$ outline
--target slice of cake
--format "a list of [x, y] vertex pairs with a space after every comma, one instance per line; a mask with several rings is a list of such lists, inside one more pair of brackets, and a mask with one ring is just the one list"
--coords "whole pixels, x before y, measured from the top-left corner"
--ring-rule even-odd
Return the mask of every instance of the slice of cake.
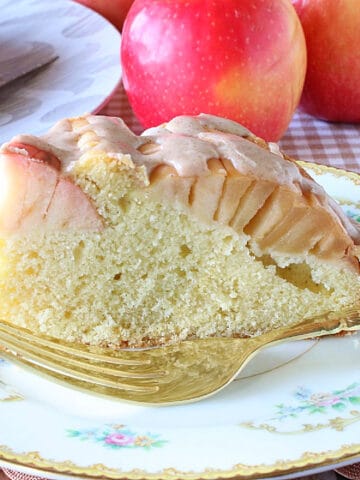
[[274, 144], [267, 144], [236, 123], [208, 115], [178, 117], [166, 124], [135, 136], [120, 119], [90, 115], [61, 121], [47, 134], [41, 137], [21, 135], [1, 147], [0, 160], [0, 317], [20, 326], [66, 340], [99, 345], [124, 346], [147, 346], [206, 336], [251, 336], [330, 310], [339, 310], [360, 300], [359, 251], [359, 230], [341, 211], [335, 202], [294, 162], [282, 155]]

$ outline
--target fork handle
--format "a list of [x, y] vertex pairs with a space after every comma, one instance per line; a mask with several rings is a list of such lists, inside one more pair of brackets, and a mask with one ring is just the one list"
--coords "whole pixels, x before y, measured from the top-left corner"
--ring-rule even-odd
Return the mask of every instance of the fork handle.
[[289, 326], [276, 329], [257, 337], [262, 346], [266, 346], [270, 343], [276, 343], [284, 341], [288, 341], [299, 340], [318, 337], [328, 335], [333, 335], [344, 331], [345, 332], [360, 330], [360, 304], [340, 311], [330, 311], [318, 316], [310, 317], [300, 322]]

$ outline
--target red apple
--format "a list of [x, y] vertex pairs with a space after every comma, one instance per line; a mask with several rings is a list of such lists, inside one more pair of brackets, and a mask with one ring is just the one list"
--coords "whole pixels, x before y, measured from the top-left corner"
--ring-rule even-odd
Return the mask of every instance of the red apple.
[[122, 57], [124, 86], [134, 111], [143, 126], [148, 127], [167, 121], [177, 115], [207, 113], [229, 118], [245, 125], [256, 134], [268, 140], [278, 140], [287, 127], [300, 98], [306, 69], [306, 46], [300, 22], [290, 0], [135, 0], [124, 24], [122, 43]]
[[303, 95], [301, 101], [302, 108], [309, 113], [326, 120], [356, 122], [360, 122], [360, 0], [292, 0], [300, 18], [305, 33], [308, 55], [308, 65]]
[[116, 27], [121, 31], [122, 29], [124, 20], [129, 9], [134, 0], [76, 0], [77, 2], [82, 4], [92, 9], [98, 13], [103, 16], [108, 20]]

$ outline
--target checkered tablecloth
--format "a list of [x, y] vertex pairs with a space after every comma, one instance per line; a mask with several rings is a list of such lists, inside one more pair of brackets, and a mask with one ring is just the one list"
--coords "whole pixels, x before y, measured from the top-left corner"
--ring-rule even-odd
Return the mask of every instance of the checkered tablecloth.
[[294, 158], [306, 161], [323, 164], [357, 172], [360, 173], [360, 124], [340, 124], [330, 123], [318, 120], [313, 117], [302, 112], [296, 112], [287, 131], [279, 143], [283, 151]]
[[[332, 166], [360, 173], [360, 125], [331, 124], [317, 120], [310, 116], [300, 112], [296, 112], [288, 129], [280, 142], [281, 149], [290, 156], [296, 159]], [[120, 116], [135, 133], [140, 134], [142, 128], [132, 112], [122, 85], [120, 85], [107, 104], [98, 113], [103, 115]], [[337, 480], [344, 477], [353, 480], [360, 480], [360, 463], [334, 471], [330, 471], [315, 475], [304, 477], [303, 480]], [[0, 472], [0, 480], [39, 480], [40, 477], [34, 477], [10, 470]]]

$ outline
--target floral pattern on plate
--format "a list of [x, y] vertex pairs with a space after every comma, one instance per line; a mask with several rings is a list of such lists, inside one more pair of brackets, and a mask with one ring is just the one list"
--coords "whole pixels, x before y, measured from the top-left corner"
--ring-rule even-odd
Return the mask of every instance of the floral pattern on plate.
[[[272, 433], [278, 433], [283, 434], [307, 432], [329, 428], [341, 431], [347, 426], [360, 420], [360, 382], [355, 382], [342, 389], [337, 389], [332, 391], [320, 392], [314, 392], [310, 389], [302, 386], [297, 389], [293, 395], [295, 402], [290, 404], [280, 403], [274, 406], [275, 410], [275, 415], [261, 422], [255, 422], [251, 421], [241, 423], [240, 426], [252, 429], [261, 430], [266, 430]], [[314, 422], [309, 422], [309, 419], [314, 419]], [[340, 418], [339, 413], [345, 415]], [[307, 423], [302, 423], [305, 418]]]
[[298, 401], [298, 405], [288, 405], [280, 404], [276, 406], [278, 413], [276, 418], [285, 419], [288, 417], [296, 417], [302, 413], [314, 414], [317, 413], [329, 413], [331, 409], [338, 411], [343, 411], [347, 410], [354, 405], [360, 405], [360, 383], [356, 382], [343, 389], [330, 392], [324, 392], [314, 393], [307, 388], [301, 387], [295, 392], [294, 396]]
[[347, 213], [346, 214], [350, 217], [356, 221], [360, 223], [360, 214], [349, 210], [345, 212]]
[[[1, 380], [1, 377], [0, 380], [0, 403], [3, 402], [9, 402], [21, 400], [24, 400], [24, 396], [22, 395], [8, 384]], [[9, 367], [11, 364], [4, 359], [0, 357], [0, 368]]]
[[152, 433], [141, 434], [141, 435], [129, 429], [124, 425], [119, 425], [105, 424], [107, 425], [92, 429], [67, 429], [67, 436], [84, 441], [90, 440], [98, 443], [105, 447], [113, 449], [128, 448], [140, 448], [148, 450], [154, 447], [161, 447], [168, 442], [167, 441]]
[[6, 402], [22, 400], [25, 398], [17, 392], [8, 385], [0, 380], [0, 402]]

